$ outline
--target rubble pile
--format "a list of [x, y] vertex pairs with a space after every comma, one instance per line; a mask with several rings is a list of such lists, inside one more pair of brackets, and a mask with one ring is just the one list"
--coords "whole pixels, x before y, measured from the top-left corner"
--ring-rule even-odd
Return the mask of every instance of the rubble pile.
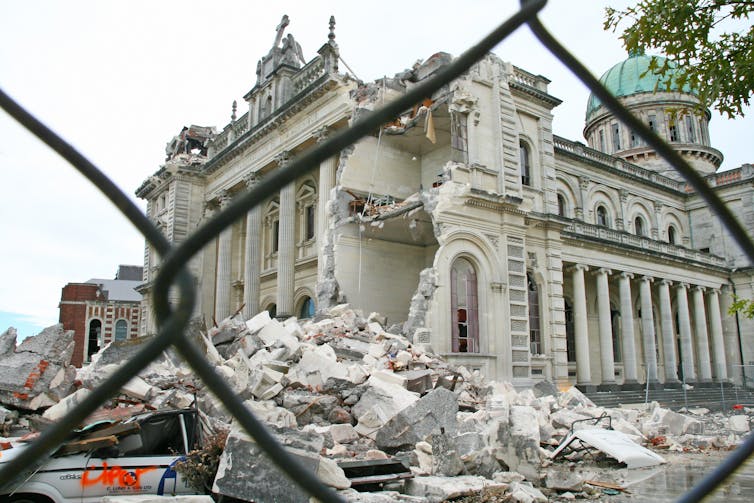
[[[596, 406], [574, 386], [562, 392], [546, 381], [520, 392], [508, 383], [486, 381], [479, 373], [450, 365], [424, 345], [415, 345], [405, 337], [385, 331], [380, 314], [365, 315], [346, 304], [333, 307], [326, 317], [300, 322], [294, 318], [280, 322], [264, 312], [247, 321], [236, 316], [205, 332], [197, 323], [190, 327], [191, 338], [204, 349], [206, 356], [255, 416], [266, 424], [273, 435], [305, 466], [351, 501], [438, 501], [491, 491], [512, 501], [546, 501], [546, 495], [589, 496], [596, 488], [575, 467], [587, 469], [606, 457], [596, 450], [574, 449], [552, 460], [552, 453], [574, 427], [601, 427], [608, 415], [612, 428], [639, 444], [671, 451], [726, 449], [736, 445], [749, 430], [750, 410], [731, 416], [695, 408], [683, 414], [659, 407], [606, 409]], [[186, 408], [196, 401], [205, 428], [231, 428], [212, 490], [226, 496], [249, 500], [308, 501], [307, 495], [286, 480], [203, 384], [194, 380], [193, 372], [170, 350], [123, 386], [121, 400], [101, 413], [113, 418], [126, 408]], [[62, 361], [49, 359], [56, 369], [52, 380], [45, 369], [39, 379], [47, 379], [46, 390], [21, 401], [12, 392], [0, 387], [0, 401], [16, 409], [27, 407], [38, 396], [45, 395], [43, 421], [55, 421], [139, 349], [148, 337], [110, 344], [94, 357], [92, 362], [73, 376]], [[56, 331], [59, 340], [51, 341], [49, 330], [15, 348], [11, 331], [0, 337], [0, 350], [28, 359], [43, 345], [65, 357], [68, 337]], [[404, 469], [399, 473], [362, 477], [379, 483], [373, 488], [343, 470], [349, 461], [365, 467], [389, 464], [396, 459]]]

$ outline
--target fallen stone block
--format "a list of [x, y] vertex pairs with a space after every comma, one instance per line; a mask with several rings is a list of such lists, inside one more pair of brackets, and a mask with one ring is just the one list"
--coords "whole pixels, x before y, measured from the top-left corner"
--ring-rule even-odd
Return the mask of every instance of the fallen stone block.
[[559, 393], [557, 386], [550, 381], [539, 381], [533, 386], [532, 390], [536, 398], [540, 398], [544, 396], [553, 396], [557, 397]]
[[243, 403], [259, 420], [279, 428], [297, 428], [297, 422], [295, 414], [285, 408], [279, 407], [272, 401], [261, 401], [247, 400]]
[[315, 393], [302, 389], [287, 391], [283, 397], [283, 407], [294, 413], [299, 424], [306, 424], [311, 423], [322, 424], [327, 423], [326, 419], [333, 408], [338, 405], [338, 401], [337, 397]]
[[251, 334], [255, 334], [258, 332], [271, 321], [271, 318], [268, 311], [265, 310], [260, 312], [256, 315], [250, 319], [246, 321], [246, 326], [248, 330]]
[[[228, 436], [225, 448], [221, 457], [213, 486], [213, 492], [221, 495], [249, 501], [270, 502], [275, 501], [298, 502], [305, 503], [309, 501], [309, 495], [289, 479], [267, 456], [257, 444], [235, 424]], [[307, 469], [316, 474], [322, 482], [332, 487], [343, 489], [350, 487], [350, 483], [341, 468], [335, 463], [312, 452], [295, 448], [287, 447], [288, 452]], [[273, 432], [275, 436], [282, 440], [277, 433]]]
[[429, 436], [429, 441], [432, 446], [433, 461], [432, 466], [432, 475], [455, 476], [463, 472], [464, 464], [459, 455], [453, 436], [445, 433], [437, 433]]
[[588, 407], [595, 407], [595, 404], [579, 390], [574, 385], [566, 391], [559, 394], [558, 401], [559, 407], [568, 408], [572, 408], [577, 406]]
[[486, 488], [498, 488], [505, 489], [508, 485], [489, 480], [482, 477], [465, 475], [454, 477], [445, 477], [435, 476], [415, 477], [406, 481], [405, 494], [424, 498], [429, 502], [441, 502], [475, 494]]
[[583, 479], [577, 474], [567, 469], [554, 468], [556, 466], [551, 466], [548, 470], [545, 477], [544, 486], [557, 491], [581, 492], [584, 485]]
[[512, 406], [510, 410], [510, 420], [508, 424], [502, 422], [498, 425], [496, 452], [498, 459], [507, 465], [509, 469], [520, 472], [530, 480], [534, 480], [538, 478], [541, 460], [540, 453], [540, 441], [536, 410], [529, 406]]
[[405, 379], [404, 384], [408, 390], [417, 393], [422, 394], [433, 388], [432, 377], [432, 371], [428, 370], [410, 370], [399, 373]]
[[45, 419], [55, 422], [64, 417], [67, 413], [84, 400], [91, 392], [89, 389], [82, 388], [67, 396], [62, 399], [56, 404], [48, 408], [42, 415]]
[[526, 483], [518, 482], [512, 482], [509, 489], [510, 490], [509, 497], [511, 502], [520, 503], [547, 503], [547, 497], [538, 489]]
[[257, 334], [264, 343], [266, 347], [280, 347], [284, 346], [286, 350], [286, 356], [282, 358], [278, 357], [274, 359], [286, 360], [294, 355], [300, 348], [300, 341], [288, 331], [281, 323], [276, 320], [272, 319], [264, 325]]
[[750, 424], [748, 416], [744, 415], [733, 415], [728, 418], [728, 425], [729, 429], [737, 433], [746, 433], [750, 431]]
[[341, 444], [347, 444], [359, 439], [359, 435], [358, 434], [351, 424], [334, 424], [328, 428], [334, 442]]
[[402, 410], [416, 402], [419, 398], [417, 394], [410, 392], [401, 386], [389, 383], [377, 378], [371, 377], [366, 381], [367, 390], [360, 396], [359, 400], [352, 408], [352, 413], [358, 422], [356, 428], [359, 434], [373, 438], [376, 434], [377, 430]]
[[418, 442], [424, 440], [430, 434], [443, 432], [454, 435], [457, 431], [456, 414], [458, 410], [458, 404], [455, 394], [443, 388], [437, 388], [426, 395], [412, 405], [402, 410], [377, 431], [375, 441], [378, 447], [382, 449], [390, 449], [411, 448]]

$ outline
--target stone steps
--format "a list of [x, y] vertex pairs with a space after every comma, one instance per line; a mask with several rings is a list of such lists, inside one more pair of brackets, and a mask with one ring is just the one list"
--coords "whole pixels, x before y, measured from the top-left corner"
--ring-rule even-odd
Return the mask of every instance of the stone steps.
[[663, 407], [677, 410], [688, 405], [688, 407], [705, 407], [712, 410], [729, 410], [734, 404], [741, 404], [754, 407], [754, 392], [726, 387], [722, 389], [718, 388], [696, 388], [685, 392], [680, 389], [650, 389], [645, 399], [645, 390], [590, 392], [585, 394], [597, 405], [604, 407], [617, 407], [621, 404], [643, 404], [647, 398], [649, 402], [656, 401]]

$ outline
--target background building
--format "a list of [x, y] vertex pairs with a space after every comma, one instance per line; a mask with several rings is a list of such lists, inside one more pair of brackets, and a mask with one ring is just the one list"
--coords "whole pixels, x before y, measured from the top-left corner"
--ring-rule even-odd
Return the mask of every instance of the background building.
[[[653, 386], [677, 387], [684, 381], [705, 385], [739, 376], [742, 361], [754, 360], [750, 341], [740, 335], [751, 332], [751, 322], [726, 315], [733, 292], [752, 297], [753, 269], [702, 200], [639, 137], [614, 118], [593, 96], [587, 104], [585, 135], [588, 145], [553, 135], [551, 114], [561, 101], [547, 93], [549, 81], [489, 54], [461, 77], [263, 202], [225, 231], [190, 262], [200, 286], [196, 314], [211, 324], [241, 310], [247, 318], [266, 308], [277, 315], [307, 317], [340, 301], [382, 314], [417, 343], [428, 344], [454, 362], [524, 387], [542, 379], [576, 383], [584, 389]], [[245, 96], [247, 110], [238, 118], [234, 105], [231, 121], [221, 132], [192, 125], [169, 143], [167, 163], [141, 185], [136, 195], [147, 200], [149, 216], [175, 244], [239, 194], [333, 132], [434, 74], [453, 59], [441, 52], [391, 77], [364, 84], [339, 71], [339, 53], [332, 18], [328, 39], [310, 62], [305, 60], [283, 17], [274, 46], [257, 64], [257, 82]], [[633, 55], [607, 72], [601, 80], [633, 111], [703, 174], [749, 229], [754, 225], [754, 168], [750, 165], [717, 174], [723, 155], [709, 144], [708, 115], [691, 112], [697, 101], [692, 90], [656, 85], [656, 76], [644, 74], [650, 57]], [[149, 309], [158, 256], [147, 246], [142, 324], [145, 332], [156, 331]]]
[[78, 367], [90, 360], [91, 356], [106, 344], [114, 340], [123, 340], [137, 337], [139, 333], [141, 307], [140, 309], [141, 295], [135, 290], [142, 282], [142, 266], [120, 265], [114, 279], [91, 279], [83, 283], [69, 283], [63, 287], [61, 294], [59, 322], [63, 324], [64, 330], [73, 330], [75, 334], [74, 339], [75, 345], [72, 364]]

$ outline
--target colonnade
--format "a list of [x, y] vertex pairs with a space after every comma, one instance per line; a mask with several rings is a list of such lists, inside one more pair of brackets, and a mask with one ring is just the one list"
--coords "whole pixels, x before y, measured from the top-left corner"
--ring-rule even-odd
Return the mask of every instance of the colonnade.
[[[291, 182], [282, 188], [279, 194], [279, 212], [277, 256], [276, 305], [277, 317], [285, 317], [295, 315], [294, 308], [296, 245], [296, 182]], [[243, 316], [249, 319], [261, 310], [260, 302], [262, 259], [263, 209], [261, 203], [249, 211], [246, 219], [243, 266]], [[231, 304], [232, 279], [231, 275], [232, 249], [232, 228], [227, 228], [217, 237], [217, 257], [214, 287], [214, 319], [219, 321], [231, 315], [233, 311]], [[338, 157], [333, 157], [322, 162], [319, 168], [319, 180], [316, 222], [316, 240], [320, 240], [326, 230], [327, 222], [326, 210], [331, 190], [334, 185]], [[244, 177], [245, 189], [250, 190], [258, 184], [262, 177], [258, 172], [250, 172]], [[217, 197], [218, 206], [222, 209], [227, 205], [231, 198], [227, 191], [221, 191]], [[274, 158], [278, 167], [283, 167], [290, 159], [288, 152], [283, 152]], [[316, 133], [319, 142], [326, 138], [326, 129]], [[320, 262], [322, 261], [319, 241], [317, 245]]]
[[[644, 276], [635, 276], [628, 272], [615, 273], [607, 268], [590, 269], [587, 265], [577, 264], [570, 268], [573, 299], [573, 326], [577, 384], [586, 388], [597, 386], [608, 389], [622, 385], [629, 387], [640, 382], [634, 309], [632, 290], [638, 286], [641, 339], [643, 349], [644, 381], [652, 385], [659, 384], [657, 338], [662, 346], [664, 375], [662, 380], [667, 387], [680, 386], [676, 350], [676, 335], [678, 337], [683, 380], [687, 383], [713, 383], [713, 368], [715, 381], [728, 381], [726, 353], [718, 289]], [[602, 381], [596, 383], [592, 377], [592, 370], [587, 303], [585, 274], [595, 274], [596, 286], [599, 352]], [[611, 276], [617, 277], [621, 326], [619, 342], [623, 359], [623, 383], [616, 382], [612, 318], [609, 289]], [[659, 334], [656, 334], [653, 305], [659, 303]], [[678, 321], [674, 325], [672, 300], [674, 296]], [[656, 286], [653, 294], [653, 282]]]

